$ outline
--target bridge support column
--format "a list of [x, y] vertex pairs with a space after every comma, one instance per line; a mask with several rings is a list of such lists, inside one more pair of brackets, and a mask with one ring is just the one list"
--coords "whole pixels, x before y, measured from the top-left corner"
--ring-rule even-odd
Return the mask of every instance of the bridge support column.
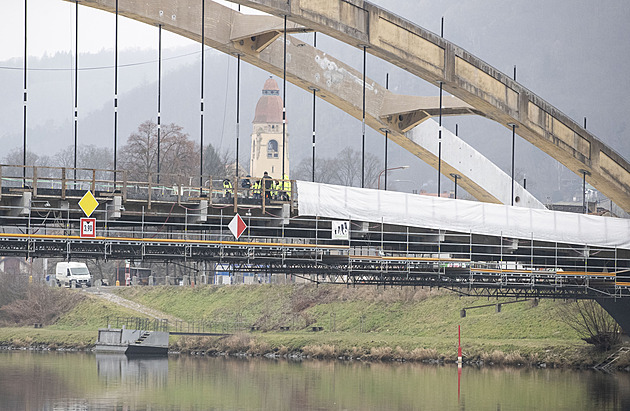
[[120, 218], [122, 214], [122, 208], [123, 210], [122, 201], [122, 195], [115, 195], [110, 200], [106, 202], [106, 206], [107, 218], [109, 220], [115, 220]]
[[596, 300], [613, 318], [620, 326], [624, 335], [630, 335], [630, 299], [626, 298], [620, 298], [618, 299], [598, 299]]

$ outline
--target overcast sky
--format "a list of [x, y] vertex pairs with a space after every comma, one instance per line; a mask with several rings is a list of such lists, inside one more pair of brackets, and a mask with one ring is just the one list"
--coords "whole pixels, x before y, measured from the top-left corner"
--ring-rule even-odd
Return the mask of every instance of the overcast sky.
[[[53, 55], [58, 51], [75, 51], [75, 18], [76, 10], [74, 2], [58, 0], [27, 0], [28, 12], [28, 56], [40, 57], [45, 54]], [[113, 49], [115, 37], [115, 15], [79, 5], [79, 49], [81, 53]], [[24, 0], [3, 0], [2, 12], [3, 22], [0, 26], [0, 35], [3, 40], [0, 49], [0, 61], [17, 57], [21, 58], [24, 53]], [[152, 48], [157, 47], [157, 29], [146, 24], [122, 17], [119, 20], [119, 49]], [[195, 44], [190, 40], [163, 30], [163, 48], [170, 48]], [[235, 4], [219, 0], [215, 2], [237, 9]], [[258, 13], [252, 9], [242, 10], [248, 13]], [[14, 39], [9, 42], [3, 39]]]
[[[630, 98], [626, 71], [630, 64], [630, 47], [627, 25], [630, 20], [630, 3], [626, 0], [512, 0], [371, 0], [376, 4], [438, 34], [441, 17], [445, 20], [445, 38], [508, 75], [518, 65], [518, 81], [581, 124], [588, 116], [588, 129], [624, 156], [630, 159]], [[2, 0], [3, 23], [0, 27], [0, 61], [16, 58], [0, 71], [0, 123], [0, 147], [22, 146], [22, 88], [21, 61], [24, 51], [24, 2], [28, 1], [28, 53], [32, 70], [29, 76], [29, 143], [36, 152], [52, 151], [50, 133], [60, 138], [72, 137], [73, 90], [72, 75], [65, 74], [73, 65], [72, 59], [63, 56], [40, 63], [34, 60], [44, 55], [53, 56], [58, 52], [75, 53], [75, 3], [63, 0]], [[113, 69], [87, 70], [91, 65], [110, 66], [114, 44], [114, 14], [80, 6], [79, 11], [79, 53], [110, 52], [81, 58], [80, 67], [87, 69], [82, 73], [79, 90], [81, 130], [84, 144], [109, 144], [112, 124]], [[121, 136], [127, 136], [143, 119], [155, 117], [157, 27], [120, 17], [120, 46], [121, 58], [130, 66], [120, 70], [121, 105], [133, 103], [134, 110], [125, 112], [119, 125]], [[164, 64], [163, 117], [182, 125], [195, 137], [198, 127], [198, 44], [163, 30], [163, 49], [173, 58]], [[220, 128], [206, 127], [205, 133], [217, 137], [211, 142], [221, 148], [230, 147], [234, 133], [234, 57], [221, 55], [214, 60], [216, 73], [207, 74], [208, 95], [216, 95], [219, 109], [215, 121]], [[445, 126], [452, 131], [458, 124], [460, 136], [505, 170], [509, 170], [510, 135], [504, 127], [475, 116], [444, 118]], [[386, 72], [391, 90], [400, 94], [437, 95], [438, 88], [368, 54], [367, 76], [384, 85]], [[291, 121], [291, 136], [309, 141], [307, 145], [294, 144], [292, 153], [294, 164], [310, 152], [310, 94], [289, 84], [287, 90], [288, 114]], [[323, 120], [318, 123], [318, 141], [333, 140], [341, 125], [345, 136], [362, 129], [360, 123], [339, 110], [318, 103], [318, 114]], [[242, 88], [242, 122], [248, 125], [267, 73], [245, 63], [242, 81], [251, 83]], [[361, 71], [362, 55], [359, 49], [322, 35], [317, 37], [318, 47]], [[547, 177], [545, 169], [536, 178], [538, 160], [521, 160], [517, 165], [532, 187]], [[523, 140], [517, 140], [516, 152], [526, 157], [536, 150]], [[413, 159], [391, 153], [390, 164], [413, 164]], [[368, 137], [381, 148], [382, 137], [368, 130]], [[168, 71], [181, 68], [185, 74], [168, 78]], [[310, 43], [313, 35], [309, 32], [300, 38]], [[572, 173], [563, 173], [556, 180], [572, 177]], [[400, 172], [400, 179], [418, 179], [409, 177]], [[319, 149], [320, 156], [332, 155]], [[228, 2], [220, 2], [234, 8], [238, 6]], [[353, 140], [349, 137], [343, 140], [349, 145]], [[432, 168], [426, 175], [434, 176]]]

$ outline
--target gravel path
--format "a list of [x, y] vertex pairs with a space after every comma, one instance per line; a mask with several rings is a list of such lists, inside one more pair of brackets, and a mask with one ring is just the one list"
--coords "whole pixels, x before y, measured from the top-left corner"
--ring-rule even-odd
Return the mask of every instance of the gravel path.
[[154, 319], [167, 319], [169, 322], [182, 321], [181, 319], [157, 310], [148, 307], [133, 301], [121, 297], [113, 293], [109, 287], [92, 287], [85, 290], [90, 291], [90, 294], [94, 296], [133, 310], [143, 314]]

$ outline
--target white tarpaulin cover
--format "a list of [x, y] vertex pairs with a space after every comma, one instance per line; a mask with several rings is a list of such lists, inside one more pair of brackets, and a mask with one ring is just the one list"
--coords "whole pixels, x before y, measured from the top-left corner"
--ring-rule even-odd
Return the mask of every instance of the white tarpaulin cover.
[[630, 220], [617, 218], [594, 216], [572, 213], [517, 207], [396, 192], [331, 185], [301, 181], [297, 181], [299, 215], [356, 220], [444, 230], [459, 232], [529, 239], [541, 240], [554, 242], [630, 249]]

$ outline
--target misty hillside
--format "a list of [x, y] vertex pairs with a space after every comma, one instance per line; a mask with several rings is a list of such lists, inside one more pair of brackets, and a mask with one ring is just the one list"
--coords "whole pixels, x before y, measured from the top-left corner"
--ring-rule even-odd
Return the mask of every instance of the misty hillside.
[[[621, 0], [598, 3], [583, 0], [550, 2], [541, 0], [509, 2], [494, 0], [448, 0], [437, 3], [429, 1], [378, 0], [378, 4], [436, 33], [440, 32], [440, 19], [444, 15], [444, 37], [509, 75], [517, 65], [517, 80], [581, 124], [586, 116], [588, 129], [626, 158], [630, 157], [629, 121], [630, 103], [625, 70], [630, 59], [630, 49], [625, 26], [630, 19], [630, 8]], [[73, 143], [73, 57], [66, 52], [38, 59], [30, 59], [28, 122], [29, 149], [39, 153], [50, 153]], [[111, 148], [113, 144], [113, 52], [80, 55], [79, 92], [79, 144], [92, 144]], [[199, 141], [200, 47], [194, 43], [190, 47], [163, 50], [162, 104], [162, 122], [180, 124], [194, 141]], [[205, 141], [224, 151], [234, 154], [236, 130], [236, 58], [208, 49], [206, 53], [205, 94]], [[157, 108], [157, 49], [121, 53], [119, 75], [119, 144], [145, 120], [155, 119]], [[527, 186], [541, 201], [567, 199], [580, 190], [580, 178], [523, 140], [517, 139], [516, 171], [518, 179], [527, 178]], [[0, 119], [3, 125], [0, 136], [3, 151], [22, 146], [22, 61], [16, 59], [0, 63]], [[453, 131], [457, 123], [460, 136], [509, 173], [510, 163], [511, 131], [482, 117], [444, 118], [445, 126]], [[317, 157], [331, 157], [348, 145], [360, 151], [362, 123], [324, 102], [317, 101]], [[311, 156], [312, 95], [289, 84], [287, 88], [287, 110], [291, 168]], [[241, 74], [240, 158], [242, 163], [248, 162], [251, 127], [255, 106], [268, 73], [243, 62]], [[391, 188], [407, 191], [424, 189], [435, 191], [436, 171], [390, 143], [389, 166], [410, 165], [411, 169], [394, 172], [390, 178]], [[367, 75], [384, 85], [386, 73], [390, 75], [390, 89], [401, 94], [438, 95], [438, 88], [368, 54]], [[316, 37], [318, 47], [360, 70], [362, 66], [362, 51], [320, 34]], [[383, 137], [371, 129], [367, 131], [368, 150], [382, 159]], [[312, 33], [298, 36], [312, 44]]]

